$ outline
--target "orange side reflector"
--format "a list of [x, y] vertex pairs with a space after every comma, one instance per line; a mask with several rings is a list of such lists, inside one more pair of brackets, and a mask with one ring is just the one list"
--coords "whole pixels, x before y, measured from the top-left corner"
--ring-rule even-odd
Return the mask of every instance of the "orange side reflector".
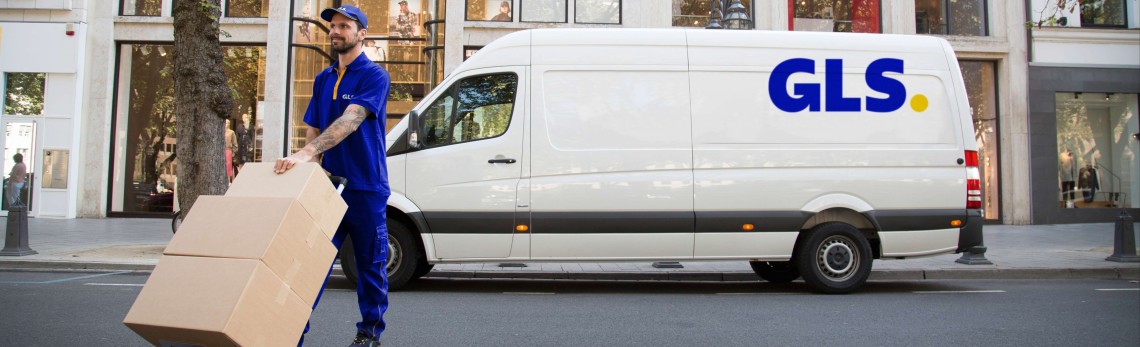
[[950, 225], [953, 227], [961, 227], [963, 224], [964, 223], [960, 220], [955, 219], [950, 222]]
[[523, 225], [521, 224], [516, 226], [516, 231], [521, 232], [526, 232], [530, 229], [529, 228], [527, 225]]
[[755, 227], [754, 225], [750, 223], [747, 223], [742, 225], [742, 230], [747, 231], [752, 231], [756, 228]]

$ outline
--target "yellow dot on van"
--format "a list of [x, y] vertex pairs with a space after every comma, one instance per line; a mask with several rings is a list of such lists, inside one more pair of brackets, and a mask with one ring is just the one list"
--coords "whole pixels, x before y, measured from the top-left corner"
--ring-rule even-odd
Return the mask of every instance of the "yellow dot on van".
[[918, 112], [922, 112], [926, 110], [929, 103], [927, 97], [922, 94], [917, 94], [912, 98], [911, 102], [911, 106], [914, 111]]

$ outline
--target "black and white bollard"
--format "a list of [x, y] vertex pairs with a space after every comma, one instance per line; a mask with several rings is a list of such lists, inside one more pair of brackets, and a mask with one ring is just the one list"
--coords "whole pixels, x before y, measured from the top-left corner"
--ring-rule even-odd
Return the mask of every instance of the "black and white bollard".
[[0, 256], [21, 256], [37, 254], [38, 253], [29, 247], [28, 236], [28, 226], [27, 207], [21, 204], [9, 206], [8, 212], [6, 238], [5, 247], [0, 252]]
[[1121, 211], [1115, 225], [1114, 244], [1114, 251], [1112, 255], [1106, 258], [1107, 261], [1124, 262], [1140, 262], [1140, 258], [1137, 254], [1134, 227], [1134, 219], [1126, 212]]

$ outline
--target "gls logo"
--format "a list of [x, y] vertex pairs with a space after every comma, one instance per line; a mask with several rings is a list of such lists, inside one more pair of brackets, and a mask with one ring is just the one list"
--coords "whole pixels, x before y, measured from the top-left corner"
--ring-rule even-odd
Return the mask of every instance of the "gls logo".
[[[776, 66], [769, 81], [769, 92], [771, 100], [781, 110], [787, 112], [799, 112], [807, 109], [811, 112], [819, 112], [821, 108], [821, 99], [826, 99], [826, 112], [858, 112], [863, 109], [860, 97], [844, 97], [843, 92], [843, 59], [827, 59], [825, 63], [825, 72], [824, 90], [821, 96], [821, 85], [817, 83], [797, 83], [793, 85], [794, 96], [788, 94], [787, 84], [792, 75], [798, 73], [815, 74], [815, 60], [803, 58], [794, 58], [782, 62]], [[896, 111], [906, 103], [906, 87], [898, 80], [884, 75], [888, 72], [904, 73], [904, 64], [901, 59], [884, 58], [873, 61], [867, 68], [865, 75], [866, 84], [872, 90], [886, 94], [887, 98], [865, 97], [866, 111], [883, 113]], [[922, 112], [928, 107], [928, 100], [923, 94], [917, 94], [911, 101], [911, 107], [917, 112]]]

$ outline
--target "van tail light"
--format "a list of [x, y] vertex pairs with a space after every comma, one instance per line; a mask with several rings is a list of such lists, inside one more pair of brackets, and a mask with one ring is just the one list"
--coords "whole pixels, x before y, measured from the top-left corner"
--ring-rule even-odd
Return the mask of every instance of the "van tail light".
[[965, 151], [965, 160], [967, 176], [966, 209], [982, 209], [982, 194], [978, 152], [976, 151]]

